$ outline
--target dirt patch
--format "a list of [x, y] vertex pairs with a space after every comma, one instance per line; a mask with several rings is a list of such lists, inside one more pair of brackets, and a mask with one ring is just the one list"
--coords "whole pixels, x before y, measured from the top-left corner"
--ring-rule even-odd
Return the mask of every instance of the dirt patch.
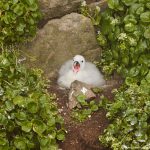
[[[108, 148], [106, 148], [100, 143], [98, 139], [99, 135], [103, 133], [104, 129], [107, 127], [109, 123], [106, 117], [106, 113], [105, 110], [102, 109], [92, 114], [92, 116], [82, 123], [75, 122], [71, 117], [71, 112], [67, 106], [68, 102], [68, 90], [63, 90], [59, 89], [58, 84], [57, 86], [56, 80], [53, 79], [51, 87], [49, 89], [50, 92], [56, 93], [57, 97], [57, 101], [58, 107], [60, 113], [64, 119], [65, 124], [65, 128], [67, 131], [66, 138], [64, 142], [60, 142], [59, 145], [60, 149], [65, 150], [108, 150]], [[111, 94], [112, 89], [119, 87], [120, 82], [115, 82], [117, 83], [112, 86], [108, 87], [104, 90], [103, 94], [110, 99], [114, 99], [113, 98], [112, 92]]]

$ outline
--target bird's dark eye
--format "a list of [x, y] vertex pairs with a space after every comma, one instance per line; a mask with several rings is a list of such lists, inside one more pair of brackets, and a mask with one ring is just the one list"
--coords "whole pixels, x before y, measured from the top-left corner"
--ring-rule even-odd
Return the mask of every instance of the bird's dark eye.
[[83, 63], [83, 59], [81, 62]]

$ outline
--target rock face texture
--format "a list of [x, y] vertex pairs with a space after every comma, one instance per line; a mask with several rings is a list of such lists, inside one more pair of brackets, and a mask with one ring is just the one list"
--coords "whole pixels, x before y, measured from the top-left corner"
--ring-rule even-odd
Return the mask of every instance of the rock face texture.
[[84, 1], [82, 0], [39, 0], [40, 7], [43, 14], [44, 15], [44, 19], [49, 19], [53, 18], [62, 17], [64, 15], [68, 14], [72, 12], [76, 12], [78, 9], [81, 3], [81, 1]]
[[100, 49], [98, 45], [96, 40], [94, 28], [89, 18], [87, 18], [82, 15], [76, 13], [72, 13], [70, 14], [65, 16], [60, 19], [54, 19], [49, 21], [43, 28], [38, 31], [37, 35], [33, 41], [29, 43], [27, 43], [23, 50], [28, 56], [33, 56], [31, 57], [27, 57], [27, 64], [29, 64], [29, 66], [42, 68], [46, 74], [47, 78], [48, 77], [56, 76], [57, 72], [60, 67], [66, 60], [71, 59], [74, 55], [79, 54], [85, 56], [87, 60], [91, 61], [95, 60], [95, 58], [100, 56]]

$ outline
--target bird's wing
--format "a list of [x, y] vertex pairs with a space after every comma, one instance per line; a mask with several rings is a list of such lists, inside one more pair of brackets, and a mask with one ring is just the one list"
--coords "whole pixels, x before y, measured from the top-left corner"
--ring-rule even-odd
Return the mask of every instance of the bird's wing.
[[103, 76], [96, 66], [97, 65], [95, 65], [90, 62], [86, 62], [85, 69], [85, 71], [88, 75], [86, 79], [88, 82], [89, 83], [93, 84], [99, 87], [100, 86], [104, 84], [105, 84], [105, 80], [104, 80]]
[[59, 75], [63, 75], [67, 72], [72, 69], [72, 60], [68, 60], [68, 61], [64, 63], [61, 67], [59, 71]]
[[94, 71], [98, 69], [97, 68], [94, 64], [90, 62], [86, 62], [85, 66], [85, 70], [89, 70], [93, 71], [94, 69]]

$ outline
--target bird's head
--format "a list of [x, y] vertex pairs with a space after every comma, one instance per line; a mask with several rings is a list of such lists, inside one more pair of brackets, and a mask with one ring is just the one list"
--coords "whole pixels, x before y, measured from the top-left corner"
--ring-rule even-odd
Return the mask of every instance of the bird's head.
[[73, 72], [77, 73], [78, 72], [83, 69], [85, 65], [85, 61], [84, 57], [80, 55], [76, 55], [73, 59], [72, 68]]

